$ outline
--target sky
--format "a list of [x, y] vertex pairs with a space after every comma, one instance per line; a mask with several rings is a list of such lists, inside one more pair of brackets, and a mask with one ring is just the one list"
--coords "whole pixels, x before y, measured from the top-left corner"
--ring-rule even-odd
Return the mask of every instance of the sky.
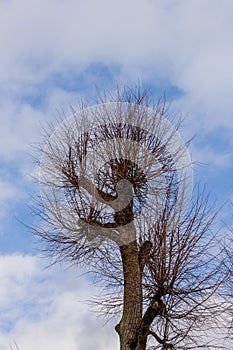
[[0, 349], [7, 350], [17, 342], [20, 350], [38, 349], [63, 350], [92, 349], [94, 342], [96, 350], [118, 349], [117, 335], [112, 324], [98, 318], [83, 300], [99, 291], [76, 269], [67, 267], [63, 264], [47, 268], [49, 261], [42, 257], [31, 233], [25, 226], [33, 223], [35, 219], [28, 208], [34, 195], [38, 194], [38, 186], [32, 177], [38, 172], [33, 159], [36, 150], [32, 147], [42, 141], [44, 124], [48, 122], [56, 122], [58, 113], [64, 112], [68, 117], [71, 113], [70, 106], [78, 110], [80, 97], [84, 96], [94, 103], [98, 91], [114, 90], [116, 84], [130, 86], [140, 81], [142, 86], [150, 87], [155, 100], [165, 94], [171, 103], [171, 113], [181, 113], [185, 118], [180, 134], [186, 141], [195, 136], [189, 148], [193, 162], [194, 182], [203, 184], [217, 206], [225, 205], [218, 218], [219, 227], [232, 224], [232, 209], [230, 202], [233, 198], [233, 100], [233, 2], [229, 0], [120, 0], [116, 1], [102, 0], [0, 0], [0, 280]]

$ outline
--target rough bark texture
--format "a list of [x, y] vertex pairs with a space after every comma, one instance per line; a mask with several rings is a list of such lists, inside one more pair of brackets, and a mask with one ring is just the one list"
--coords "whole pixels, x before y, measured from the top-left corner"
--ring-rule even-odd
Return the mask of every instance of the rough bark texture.
[[138, 334], [137, 343], [135, 350], [146, 350], [147, 339], [149, 334], [150, 334], [150, 327], [155, 317], [164, 313], [164, 305], [162, 301], [158, 298], [156, 296], [154, 302], [149, 306], [144, 315], [142, 318]]
[[116, 327], [116, 331], [118, 332], [120, 339], [120, 350], [131, 350], [136, 349], [137, 338], [141, 320], [142, 316], [142, 280], [140, 267], [139, 260], [139, 255], [136, 240], [120, 248], [122, 258], [124, 277], [124, 302], [123, 313], [122, 318], [120, 322]]
[[165, 307], [160, 298], [160, 294], [155, 295], [150, 305], [143, 315], [142, 308], [142, 301], [143, 297], [142, 292], [142, 277], [143, 265], [141, 257], [143, 251], [145, 248], [149, 253], [148, 244], [144, 245], [140, 251], [138, 249], [136, 240], [120, 248], [122, 259], [124, 275], [124, 298], [123, 313], [121, 321], [116, 327], [116, 331], [118, 332], [120, 339], [120, 350], [146, 350], [147, 339], [150, 332], [150, 327], [155, 317], [159, 315], [163, 315], [165, 312]]

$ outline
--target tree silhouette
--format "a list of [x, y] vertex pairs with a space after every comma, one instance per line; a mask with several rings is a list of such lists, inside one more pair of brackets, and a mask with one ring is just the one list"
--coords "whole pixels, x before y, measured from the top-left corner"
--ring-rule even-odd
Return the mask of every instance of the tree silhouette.
[[[44, 253], [58, 261], [66, 261], [88, 267], [106, 290], [100, 298], [94, 302], [99, 306], [99, 311], [109, 315], [118, 315], [120, 321], [115, 328], [119, 336], [121, 350], [169, 349], [213, 348], [216, 343], [214, 336], [206, 336], [210, 329], [217, 331], [224, 309], [224, 304], [218, 295], [223, 279], [221, 257], [212, 228], [216, 213], [213, 208], [209, 208], [204, 192], [196, 188], [192, 194], [192, 176], [191, 163], [186, 147], [178, 133], [181, 122], [180, 118], [173, 127], [165, 102], [153, 103], [148, 92], [137, 87], [102, 98], [96, 106], [90, 107], [83, 102], [78, 113], [72, 109], [72, 117], [62, 120], [56, 129], [52, 125], [45, 135], [45, 143], [41, 145], [40, 175], [41, 195], [40, 205], [35, 210], [37, 215], [43, 219], [43, 225], [34, 229], [35, 234], [39, 236], [44, 244]], [[218, 344], [222, 345], [218, 334]]]

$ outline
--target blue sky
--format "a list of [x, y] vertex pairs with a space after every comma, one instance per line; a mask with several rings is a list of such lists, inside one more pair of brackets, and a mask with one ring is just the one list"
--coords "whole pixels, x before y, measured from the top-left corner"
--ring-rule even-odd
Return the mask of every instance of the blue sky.
[[[120, 0], [116, 1], [74, 0], [0, 0], [0, 223], [0, 274], [1, 278], [0, 297], [0, 349], [7, 350], [15, 338], [21, 350], [38, 349], [62, 350], [66, 348], [72, 350], [79, 348], [92, 349], [94, 341], [96, 350], [117, 349], [118, 341], [111, 324], [103, 327], [104, 322], [95, 319], [95, 315], [89, 313], [88, 306], [78, 301], [86, 298], [86, 293], [98, 292], [82, 277], [78, 277], [78, 271], [61, 266], [45, 269], [48, 261], [40, 258], [32, 236], [20, 221], [30, 225], [34, 219], [27, 208], [38, 188], [31, 177], [38, 171], [30, 156], [34, 151], [32, 144], [39, 142], [42, 136], [42, 125], [50, 120], [56, 122], [57, 110], [70, 114], [70, 105], [77, 109], [80, 97], [85, 96], [95, 103], [96, 87], [101, 91], [114, 89], [116, 82], [130, 86], [140, 81], [143, 86], [150, 86], [156, 99], [165, 93], [171, 102], [171, 113], [180, 113], [186, 117], [181, 131], [184, 141], [195, 135], [190, 151], [194, 164], [195, 181], [204, 184], [218, 206], [233, 198], [233, 105], [232, 101], [233, 91], [233, 2], [229, 0]], [[219, 227], [225, 222], [232, 224], [232, 207], [227, 203], [219, 218]], [[92, 341], [87, 344], [88, 333], [85, 327], [88, 323], [92, 330]]]

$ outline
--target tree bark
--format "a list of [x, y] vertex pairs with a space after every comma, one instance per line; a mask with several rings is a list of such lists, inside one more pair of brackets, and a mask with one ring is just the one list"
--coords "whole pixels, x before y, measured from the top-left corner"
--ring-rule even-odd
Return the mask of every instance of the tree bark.
[[[137, 340], [137, 345], [134, 350], [146, 350], [147, 339], [149, 334], [150, 334], [150, 327], [152, 323], [156, 316], [161, 315], [165, 312], [165, 307], [163, 303], [160, 299], [155, 296], [154, 299], [151, 304], [147, 309], [142, 318]], [[157, 340], [158, 342], [158, 337]]]
[[[143, 316], [142, 274], [143, 272], [144, 266], [151, 248], [151, 242], [144, 242], [140, 250], [138, 248], [136, 239], [129, 243], [120, 247], [124, 277], [124, 293], [123, 314], [120, 323], [115, 327], [120, 339], [120, 350], [146, 350], [147, 340], [148, 336], [150, 333], [150, 327], [155, 317], [159, 315], [163, 316], [166, 311], [165, 306], [161, 300], [161, 296], [159, 292], [155, 295]], [[131, 226], [131, 230], [127, 233], [135, 237], [135, 232], [132, 232], [132, 228], [135, 230], [134, 226]], [[157, 341], [162, 343], [158, 336]]]
[[120, 247], [120, 250], [122, 259], [124, 278], [124, 297], [123, 312], [122, 317], [120, 323], [116, 327], [116, 331], [118, 332], [120, 339], [120, 350], [132, 350], [136, 349], [137, 343], [138, 333], [140, 325], [142, 318], [142, 276], [140, 267], [138, 246], [136, 240], [134, 240], [128, 244]]

